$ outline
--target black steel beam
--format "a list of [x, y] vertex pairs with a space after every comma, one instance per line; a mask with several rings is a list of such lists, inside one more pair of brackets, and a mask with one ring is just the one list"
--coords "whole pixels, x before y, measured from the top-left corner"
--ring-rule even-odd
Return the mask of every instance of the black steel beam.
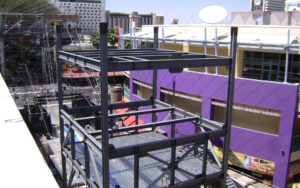
[[[168, 69], [171, 67], [175, 69], [181, 69], [191, 67], [208, 67], [223, 66], [227, 66], [231, 64], [231, 58], [210, 57], [208, 58], [195, 58], [173, 59], [147, 60], [143, 60], [121, 61], [117, 62], [117, 61], [108, 63], [108, 72], [125, 71], [143, 70], [164, 69]], [[66, 61], [77, 64], [83, 67], [87, 67], [94, 70], [98, 71], [101, 65], [100, 60], [96, 60], [92, 58], [88, 58], [83, 56], [61, 51], [59, 53], [59, 58]]]
[[203, 144], [209, 139], [217, 138], [221, 137], [225, 135], [225, 131], [223, 130], [218, 130], [216, 131], [210, 131], [193, 135], [179, 137], [175, 138], [167, 139], [140, 144], [123, 147], [110, 150], [110, 159], [111, 159], [133, 155], [135, 154], [138, 149], [139, 153], [140, 154], [144, 154], [148, 152], [167, 148], [174, 146], [179, 146], [193, 143], [197, 142], [198, 143]]
[[66, 118], [70, 123], [70, 127], [74, 128], [75, 132], [81, 136], [81, 137], [85, 138], [85, 141], [93, 150], [95, 152], [99, 155], [101, 156], [102, 149], [98, 141], [90, 135], [75, 121], [63, 110], [61, 110], [61, 118]]
[[89, 178], [89, 174], [87, 177], [87, 175], [82, 168], [80, 163], [76, 160], [72, 160], [70, 151], [65, 148], [63, 148], [62, 151], [62, 153], [67, 160], [68, 158], [68, 162], [72, 165], [70, 166], [74, 166], [79, 174], [88, 185], [93, 188], [97, 188], [97, 185]]
[[[210, 129], [211, 130], [215, 130], [220, 129], [222, 128], [222, 124], [206, 119], [199, 117], [201, 118], [202, 126]], [[181, 117], [192, 117], [196, 116], [194, 114], [189, 112], [173, 106], [175, 109], [175, 114]], [[172, 107], [172, 105], [166, 103], [158, 100], [155, 100], [155, 104], [156, 106], [161, 108]]]
[[[151, 100], [148, 100], [144, 101], [137, 101], [133, 102], [119, 103], [109, 104], [108, 109], [108, 110], [112, 110], [126, 108], [136, 108], [136, 107], [152, 105], [152, 101]], [[69, 113], [67, 114], [74, 115], [88, 113], [92, 113], [99, 112], [101, 108], [101, 105], [98, 105], [94, 106], [88, 106], [80, 107], [70, 108], [66, 106], [64, 106], [64, 110]]]
[[[126, 127], [117, 129], [113, 129], [109, 130], [109, 134], [116, 133], [125, 132], [135, 130], [149, 128], [161, 126], [165, 125], [169, 125], [173, 123], [181, 123], [186, 122], [193, 121], [198, 119], [198, 117], [188, 117], [190, 118], [185, 118], [173, 120], [158, 122], [151, 123], [135, 126]], [[101, 129], [100, 131], [95, 131], [91, 133], [89, 134], [93, 136], [101, 135], [102, 133]]]
[[171, 188], [181, 188], [192, 187], [197, 186], [203, 184], [209, 184], [215, 182], [216, 182], [222, 179], [224, 175], [224, 172], [222, 171], [215, 173], [206, 176], [200, 177], [198, 177], [195, 179], [184, 182], [179, 183], [174, 185], [168, 186]]
[[136, 115], [149, 114], [147, 113], [157, 112], [155, 113], [170, 111], [174, 108], [170, 107], [168, 108], [152, 109], [140, 111], [127, 112], [120, 114], [113, 114], [109, 115], [109, 118], [115, 118], [127, 116]]
[[[141, 111], [135, 111], [127, 112], [120, 114], [114, 114], [108, 115], [108, 118], [111, 119], [122, 117], [134, 115], [140, 115], [152, 113], [163, 112], [169, 111], [173, 109], [172, 107], [168, 108], [154, 109], [145, 110]], [[75, 118], [74, 120], [81, 123], [83, 122], [87, 122], [101, 119], [101, 115], [96, 115], [98, 116], [91, 116], [87, 117]]]

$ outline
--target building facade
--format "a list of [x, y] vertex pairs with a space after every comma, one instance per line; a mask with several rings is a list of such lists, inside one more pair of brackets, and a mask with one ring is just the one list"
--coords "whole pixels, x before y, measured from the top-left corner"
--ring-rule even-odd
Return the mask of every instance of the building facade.
[[[239, 26], [238, 46], [236, 66], [236, 78], [232, 127], [230, 164], [252, 176], [279, 187], [285, 187], [288, 182], [299, 181], [300, 151], [299, 143], [300, 129], [299, 99], [300, 65], [299, 52], [296, 47], [287, 53], [285, 48], [288, 30], [290, 30], [290, 45], [298, 43], [296, 37], [300, 35], [298, 27], [262, 26], [257, 27], [245, 26]], [[228, 71], [225, 67], [219, 69], [212, 68], [195, 68], [187, 69], [180, 73], [171, 73], [167, 70], [158, 71], [158, 99], [174, 105], [191, 112], [200, 114], [204, 117], [222, 123], [226, 120], [222, 119], [225, 113], [227, 88], [226, 84]], [[230, 54], [229, 43], [230, 26], [197, 26], [179, 25], [177, 26], [164, 26], [165, 37], [165, 44], [160, 43], [160, 47], [181, 51], [226, 56]], [[148, 71], [130, 72], [130, 100], [143, 100], [152, 96], [152, 72]], [[187, 124], [177, 129], [177, 137], [195, 131], [191, 125]], [[154, 27], [143, 27], [141, 34], [137, 33], [136, 39], [144, 40], [140, 36], [150, 37], [153, 32], [146, 36]], [[215, 150], [221, 161], [222, 145], [222, 140], [214, 140]], [[151, 122], [151, 117], [145, 116], [141, 119], [146, 122]], [[288, 62], [287, 79], [285, 76], [286, 62]], [[159, 121], [166, 114], [158, 114]], [[206, 29], [207, 36], [202, 35]], [[168, 135], [171, 130], [165, 129]], [[161, 27], [159, 31], [161, 39]], [[288, 82], [283, 82], [286, 78]], [[285, 58], [288, 54], [289, 59]], [[206, 37], [206, 43], [203, 42]]]
[[99, 29], [99, 23], [105, 21], [105, 0], [52, 0], [52, 3], [59, 9], [62, 14], [73, 15], [79, 15], [80, 17], [80, 21], [76, 23], [69, 23], [71, 28], [75, 28], [81, 33], [86, 34], [90, 34], [98, 31]]
[[259, 10], [264, 11], [284, 11], [285, 9], [285, 0], [251, 0], [251, 11]]
[[[119, 27], [122, 28], [124, 34], [128, 34], [130, 32], [130, 28], [134, 27], [136, 28], [140, 28], [144, 25], [163, 25], [164, 23], [164, 16], [160, 15], [157, 15], [153, 13], [147, 14], [140, 14], [137, 12], [133, 12], [130, 14], [126, 13], [114, 12], [106, 11], [106, 19], [110, 28], [115, 28]], [[136, 25], [133, 25], [133, 21], [134, 23]]]
[[124, 34], [130, 33], [129, 32], [129, 14], [125, 13], [118, 12], [114, 12], [106, 11], [106, 20], [108, 23], [108, 27], [111, 28], [115, 28], [119, 27], [122, 28]]
[[231, 15], [231, 24], [236, 25], [287, 25], [285, 26], [291, 25], [296, 26], [300, 25], [300, 12], [296, 11], [264, 11], [266, 12], [262, 12], [261, 17], [257, 21], [253, 12], [232, 12]]

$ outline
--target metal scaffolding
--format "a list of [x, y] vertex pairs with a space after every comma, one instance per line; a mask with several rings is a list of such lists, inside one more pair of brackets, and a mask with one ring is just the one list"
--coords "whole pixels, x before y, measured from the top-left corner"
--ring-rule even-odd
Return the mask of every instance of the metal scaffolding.
[[[80, 175], [86, 184], [91, 187], [154, 187], [164, 185], [163, 178], [167, 177], [165, 182], [169, 181], [169, 187], [190, 187], [203, 184], [220, 183], [221, 187], [225, 187], [227, 179], [228, 159], [233, 101], [235, 60], [237, 32], [237, 28], [232, 28], [231, 39], [231, 57], [223, 57], [158, 49], [158, 28], [154, 28], [154, 48], [148, 49], [140, 49], [122, 50], [116, 49], [108, 50], [107, 43], [107, 23], [100, 23], [101, 40], [100, 51], [61, 51], [61, 26], [56, 24], [57, 42], [57, 58], [60, 126], [61, 128], [62, 166], [64, 187], [71, 185], [75, 172]], [[224, 125], [211, 121], [160, 101], [157, 98], [157, 69], [168, 69], [172, 72], [179, 72], [188, 67], [207, 67], [209, 66], [227, 66], [229, 70], [227, 107], [226, 120]], [[61, 61], [68, 63], [90, 68], [101, 72], [101, 106], [88, 106], [71, 108], [63, 105], [63, 96], [61, 72]], [[148, 100], [123, 103], [108, 104], [108, 90], [107, 73], [118, 71], [134, 71], [136, 70], [153, 70], [153, 96]], [[223, 164], [217, 163], [210, 163], [208, 159], [211, 153], [216, 157], [214, 152], [211, 148], [211, 139], [224, 138], [223, 150]], [[115, 128], [113, 120], [126, 116], [135, 116], [136, 126]], [[176, 136], [176, 129], [184, 122], [190, 122], [195, 128], [195, 133], [192, 135]], [[85, 122], [100, 121], [101, 129], [91, 132], [84, 128]], [[161, 126], [171, 126], [171, 138], [166, 138], [155, 131]], [[151, 116], [152, 122], [138, 126], [138, 118], [146, 114]], [[135, 110], [119, 114], [113, 113], [115, 109], [129, 108]], [[67, 181], [66, 162], [71, 163], [72, 171]], [[158, 121], [157, 114], [166, 114], [162, 121]], [[65, 136], [63, 127], [67, 124], [69, 128]], [[76, 135], [82, 137], [84, 141], [76, 141]], [[143, 128], [143, 132], [138, 131]], [[188, 169], [195, 169], [194, 171]]]

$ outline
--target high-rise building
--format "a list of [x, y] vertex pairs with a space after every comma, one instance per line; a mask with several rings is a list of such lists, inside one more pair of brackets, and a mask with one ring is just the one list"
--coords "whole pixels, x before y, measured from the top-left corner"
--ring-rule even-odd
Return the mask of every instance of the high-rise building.
[[285, 9], [285, 0], [251, 0], [251, 11], [258, 10], [258, 9], [262, 11], [284, 11]]
[[52, 3], [60, 10], [62, 14], [73, 15], [79, 15], [80, 17], [80, 21], [76, 23], [70, 23], [71, 28], [72, 27], [76, 27], [81, 33], [85, 33], [88, 34], [93, 33], [99, 30], [99, 23], [105, 21], [105, 0], [52, 0]]

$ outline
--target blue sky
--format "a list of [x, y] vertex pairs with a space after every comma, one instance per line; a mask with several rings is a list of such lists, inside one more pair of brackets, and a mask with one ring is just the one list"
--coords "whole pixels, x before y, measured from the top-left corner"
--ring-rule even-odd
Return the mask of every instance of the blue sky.
[[227, 11], [228, 15], [224, 22], [230, 22], [230, 18], [231, 12], [250, 11], [250, 0], [106, 0], [106, 10], [131, 13], [133, 11], [137, 11], [140, 13], [148, 13], [153, 12], [157, 14], [161, 14], [165, 16], [165, 23], [169, 24], [172, 18], [178, 18], [180, 24], [201, 23], [201, 21], [198, 16], [199, 11], [206, 6], [213, 5], [218, 5], [224, 7]]

